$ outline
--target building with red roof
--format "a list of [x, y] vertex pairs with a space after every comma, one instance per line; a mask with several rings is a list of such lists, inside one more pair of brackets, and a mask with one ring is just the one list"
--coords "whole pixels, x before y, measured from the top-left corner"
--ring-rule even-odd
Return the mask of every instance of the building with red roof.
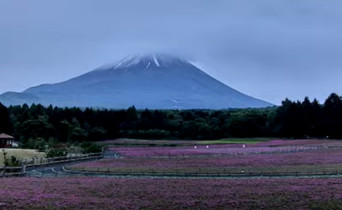
[[18, 147], [18, 142], [14, 137], [4, 133], [1, 133], [0, 136], [0, 148], [11, 147]]

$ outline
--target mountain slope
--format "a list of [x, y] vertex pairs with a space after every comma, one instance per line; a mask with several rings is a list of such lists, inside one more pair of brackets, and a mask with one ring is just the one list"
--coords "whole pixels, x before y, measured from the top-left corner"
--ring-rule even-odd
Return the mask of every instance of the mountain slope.
[[[138, 108], [163, 109], [211, 109], [234, 108], [259, 107], [271, 106], [271, 104], [248, 96], [237, 91], [214, 79], [187, 61], [176, 57], [161, 55], [144, 55], [142, 56], [134, 56], [123, 60], [113, 65], [103, 66], [92, 71], [64, 82], [53, 84], [42, 85], [25, 90], [22, 94], [34, 97], [37, 102], [47, 105], [52, 104], [56, 106], [101, 107], [104, 108], [126, 108], [133, 105]], [[8, 99], [4, 100], [4, 94], [0, 96], [0, 100], [6, 103]], [[25, 102], [25, 97], [21, 97], [21, 99], [11, 101]]]

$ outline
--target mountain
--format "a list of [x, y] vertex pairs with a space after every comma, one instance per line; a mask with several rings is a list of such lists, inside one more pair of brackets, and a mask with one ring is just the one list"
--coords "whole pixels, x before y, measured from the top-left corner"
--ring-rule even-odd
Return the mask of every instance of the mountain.
[[243, 94], [231, 88], [208, 75], [185, 59], [166, 55], [142, 55], [129, 57], [115, 64], [103, 66], [80, 76], [71, 79], [66, 81], [54, 84], [46, 84], [30, 88], [20, 93], [8, 92], [0, 95], [0, 101], [6, 105], [12, 104], [35, 103], [40, 103], [44, 105], [65, 106], [89, 107], [104, 108], [113, 108], [115, 109], [126, 108], [133, 105], [137, 108], [162, 109], [214, 109], [235, 108], [262, 107], [273, 106], [269, 103]]

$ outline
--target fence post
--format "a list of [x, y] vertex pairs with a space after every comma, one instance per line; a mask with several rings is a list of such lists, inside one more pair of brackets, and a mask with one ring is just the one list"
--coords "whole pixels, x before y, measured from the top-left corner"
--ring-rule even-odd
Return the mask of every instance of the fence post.
[[25, 162], [22, 162], [21, 173], [21, 174], [23, 177], [26, 173], [26, 166]]
[[6, 173], [6, 165], [3, 165], [3, 170], [2, 177], [5, 177]]

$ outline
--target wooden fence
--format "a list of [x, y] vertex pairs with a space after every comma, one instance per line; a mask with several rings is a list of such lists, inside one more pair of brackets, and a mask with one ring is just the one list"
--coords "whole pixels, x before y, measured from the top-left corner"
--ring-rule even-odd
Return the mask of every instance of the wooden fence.
[[96, 173], [105, 175], [128, 176], [150, 176], [173, 177], [264, 177], [283, 177], [290, 176], [288, 177], [305, 176], [342, 176], [342, 170], [326, 170], [304, 171], [258, 171], [260, 172], [254, 171], [232, 172], [230, 171], [210, 172], [200, 171], [202, 170], [196, 171], [179, 171], [175, 172], [157, 171], [135, 171], [134, 169], [125, 171], [116, 171], [115, 168], [108, 168], [104, 167], [100, 168], [94, 167], [95, 168], [87, 167], [66, 167], [67, 169], [82, 172]]
[[0, 177], [4, 177], [17, 176], [24, 176], [26, 172], [26, 166], [24, 165], [20, 166], [4, 166], [0, 167]]
[[21, 166], [6, 166], [4, 165], [0, 167], [0, 177], [20, 176], [24, 176], [26, 173], [26, 169], [28, 168], [45, 167], [60, 164], [62, 164], [74, 162], [91, 160], [100, 159], [103, 157], [103, 153], [91, 153], [87, 154], [71, 155], [63, 157], [45, 158], [39, 158], [25, 159], [21, 162]]
[[103, 157], [103, 154], [101, 153], [89, 153], [87, 154], [78, 154], [66, 156], [50, 158], [40, 158], [24, 159], [22, 162], [28, 167], [42, 167], [46, 166], [59, 164], [72, 162], [79, 161], [91, 160], [95, 159], [99, 159]]

